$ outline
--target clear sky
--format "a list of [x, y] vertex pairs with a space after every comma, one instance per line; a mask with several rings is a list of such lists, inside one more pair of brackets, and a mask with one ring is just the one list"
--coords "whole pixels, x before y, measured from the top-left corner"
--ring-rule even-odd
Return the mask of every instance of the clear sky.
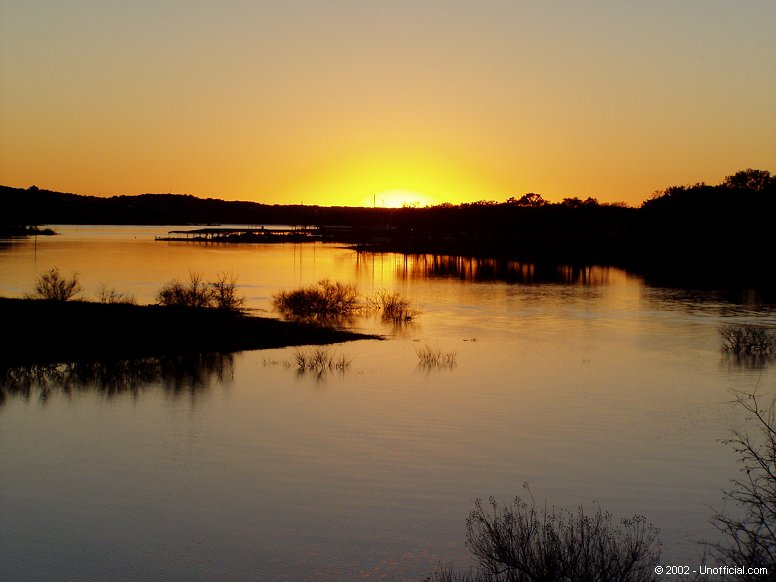
[[104, 195], [172, 192], [275, 203], [368, 205], [499, 200], [536, 191], [553, 202], [573, 195], [637, 204], [663, 187], [704, 181], [712, 184], [745, 167], [776, 171], [776, 1], [772, 0], [444, 0], [0, 0], [0, 184]]

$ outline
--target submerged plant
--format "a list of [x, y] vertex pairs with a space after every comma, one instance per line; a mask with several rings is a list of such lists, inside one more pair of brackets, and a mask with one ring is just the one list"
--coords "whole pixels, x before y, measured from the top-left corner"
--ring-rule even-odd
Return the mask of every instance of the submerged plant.
[[327, 279], [322, 279], [315, 285], [290, 291], [282, 291], [274, 295], [273, 299], [276, 309], [288, 317], [325, 321], [354, 315], [361, 307], [358, 291], [355, 285], [347, 283], [332, 282]]
[[419, 365], [425, 368], [453, 368], [456, 364], [456, 351], [443, 352], [437, 347], [432, 347], [427, 345], [415, 352], [419, 360]]
[[398, 292], [385, 291], [381, 291], [372, 296], [367, 299], [366, 304], [368, 309], [380, 312], [383, 320], [398, 323], [404, 323], [413, 320], [420, 312], [412, 306], [410, 301], [405, 298]]
[[336, 355], [331, 352], [325, 347], [317, 347], [312, 349], [297, 349], [294, 353], [294, 360], [298, 371], [302, 373], [311, 372], [320, 375], [328, 371], [333, 371], [344, 372], [349, 368], [351, 361], [343, 355]]
[[723, 338], [722, 351], [739, 355], [766, 355], [776, 353], [776, 333], [773, 329], [763, 326], [748, 324], [728, 324], [720, 327], [720, 334]]
[[398, 292], [382, 291], [362, 300], [356, 285], [349, 283], [332, 282], [323, 278], [314, 285], [293, 290], [277, 292], [273, 297], [275, 308], [286, 317], [292, 318], [325, 322], [351, 317], [359, 313], [379, 312], [383, 320], [398, 323], [405, 323], [415, 318], [420, 312], [411, 305], [410, 301], [401, 296]]

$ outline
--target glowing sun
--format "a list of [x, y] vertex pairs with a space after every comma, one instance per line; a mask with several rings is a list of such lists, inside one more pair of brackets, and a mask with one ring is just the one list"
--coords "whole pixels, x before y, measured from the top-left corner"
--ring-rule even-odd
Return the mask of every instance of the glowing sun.
[[422, 207], [435, 204], [436, 202], [433, 198], [421, 192], [407, 189], [392, 189], [378, 192], [368, 201], [367, 205], [372, 206], [390, 208], [400, 208], [405, 206]]

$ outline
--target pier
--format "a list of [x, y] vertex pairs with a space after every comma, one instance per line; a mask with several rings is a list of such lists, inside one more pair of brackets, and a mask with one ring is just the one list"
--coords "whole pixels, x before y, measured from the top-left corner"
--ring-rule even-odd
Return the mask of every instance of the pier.
[[310, 242], [322, 240], [322, 234], [317, 227], [305, 226], [306, 227], [283, 228], [268, 228], [262, 227], [240, 228], [212, 227], [184, 230], [172, 230], [168, 232], [166, 237], [155, 237], [159, 241], [195, 242], [230, 243], [263, 243], [286, 242]]

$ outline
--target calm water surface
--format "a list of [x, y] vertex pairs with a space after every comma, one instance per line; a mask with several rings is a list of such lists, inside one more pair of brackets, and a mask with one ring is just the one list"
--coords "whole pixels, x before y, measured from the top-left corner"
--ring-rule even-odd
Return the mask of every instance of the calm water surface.
[[[776, 323], [774, 307], [715, 294], [654, 288], [618, 269], [538, 270], [529, 265], [426, 256], [370, 255], [324, 245], [222, 246], [156, 242], [153, 237], [173, 227], [58, 227], [61, 236], [0, 243], [0, 294], [19, 297], [31, 289], [38, 274], [54, 266], [80, 275], [87, 296], [95, 296], [101, 283], [134, 295], [139, 303], [152, 302], [161, 284], [195, 271], [209, 278], [220, 272], [234, 273], [251, 309], [270, 314], [272, 293], [324, 279], [355, 282], [364, 293], [394, 289], [411, 298], [423, 313], [415, 324], [396, 328], [370, 318], [354, 320], [353, 327], [388, 335], [390, 340], [353, 342], [330, 348], [353, 361], [345, 374], [301, 375], [289, 366], [294, 349], [245, 352], [168, 366], [118, 382], [83, 381], [4, 397], [0, 410], [0, 579], [61, 580], [263, 580], [412, 579], [451, 561], [463, 567], [471, 563], [464, 547], [465, 519], [474, 499], [493, 495], [505, 502], [523, 493], [526, 481], [538, 502], [569, 506], [598, 504], [618, 517], [642, 514], [660, 528], [666, 563], [695, 563], [702, 550], [695, 541], [715, 536], [709, 521], [737, 467], [735, 455], [719, 441], [744, 424], [743, 415], [729, 403], [731, 389], [773, 391], [772, 368], [740, 365], [720, 355], [719, 325], [726, 322]], [[422, 369], [415, 351], [427, 346], [457, 353], [454, 368]]]

